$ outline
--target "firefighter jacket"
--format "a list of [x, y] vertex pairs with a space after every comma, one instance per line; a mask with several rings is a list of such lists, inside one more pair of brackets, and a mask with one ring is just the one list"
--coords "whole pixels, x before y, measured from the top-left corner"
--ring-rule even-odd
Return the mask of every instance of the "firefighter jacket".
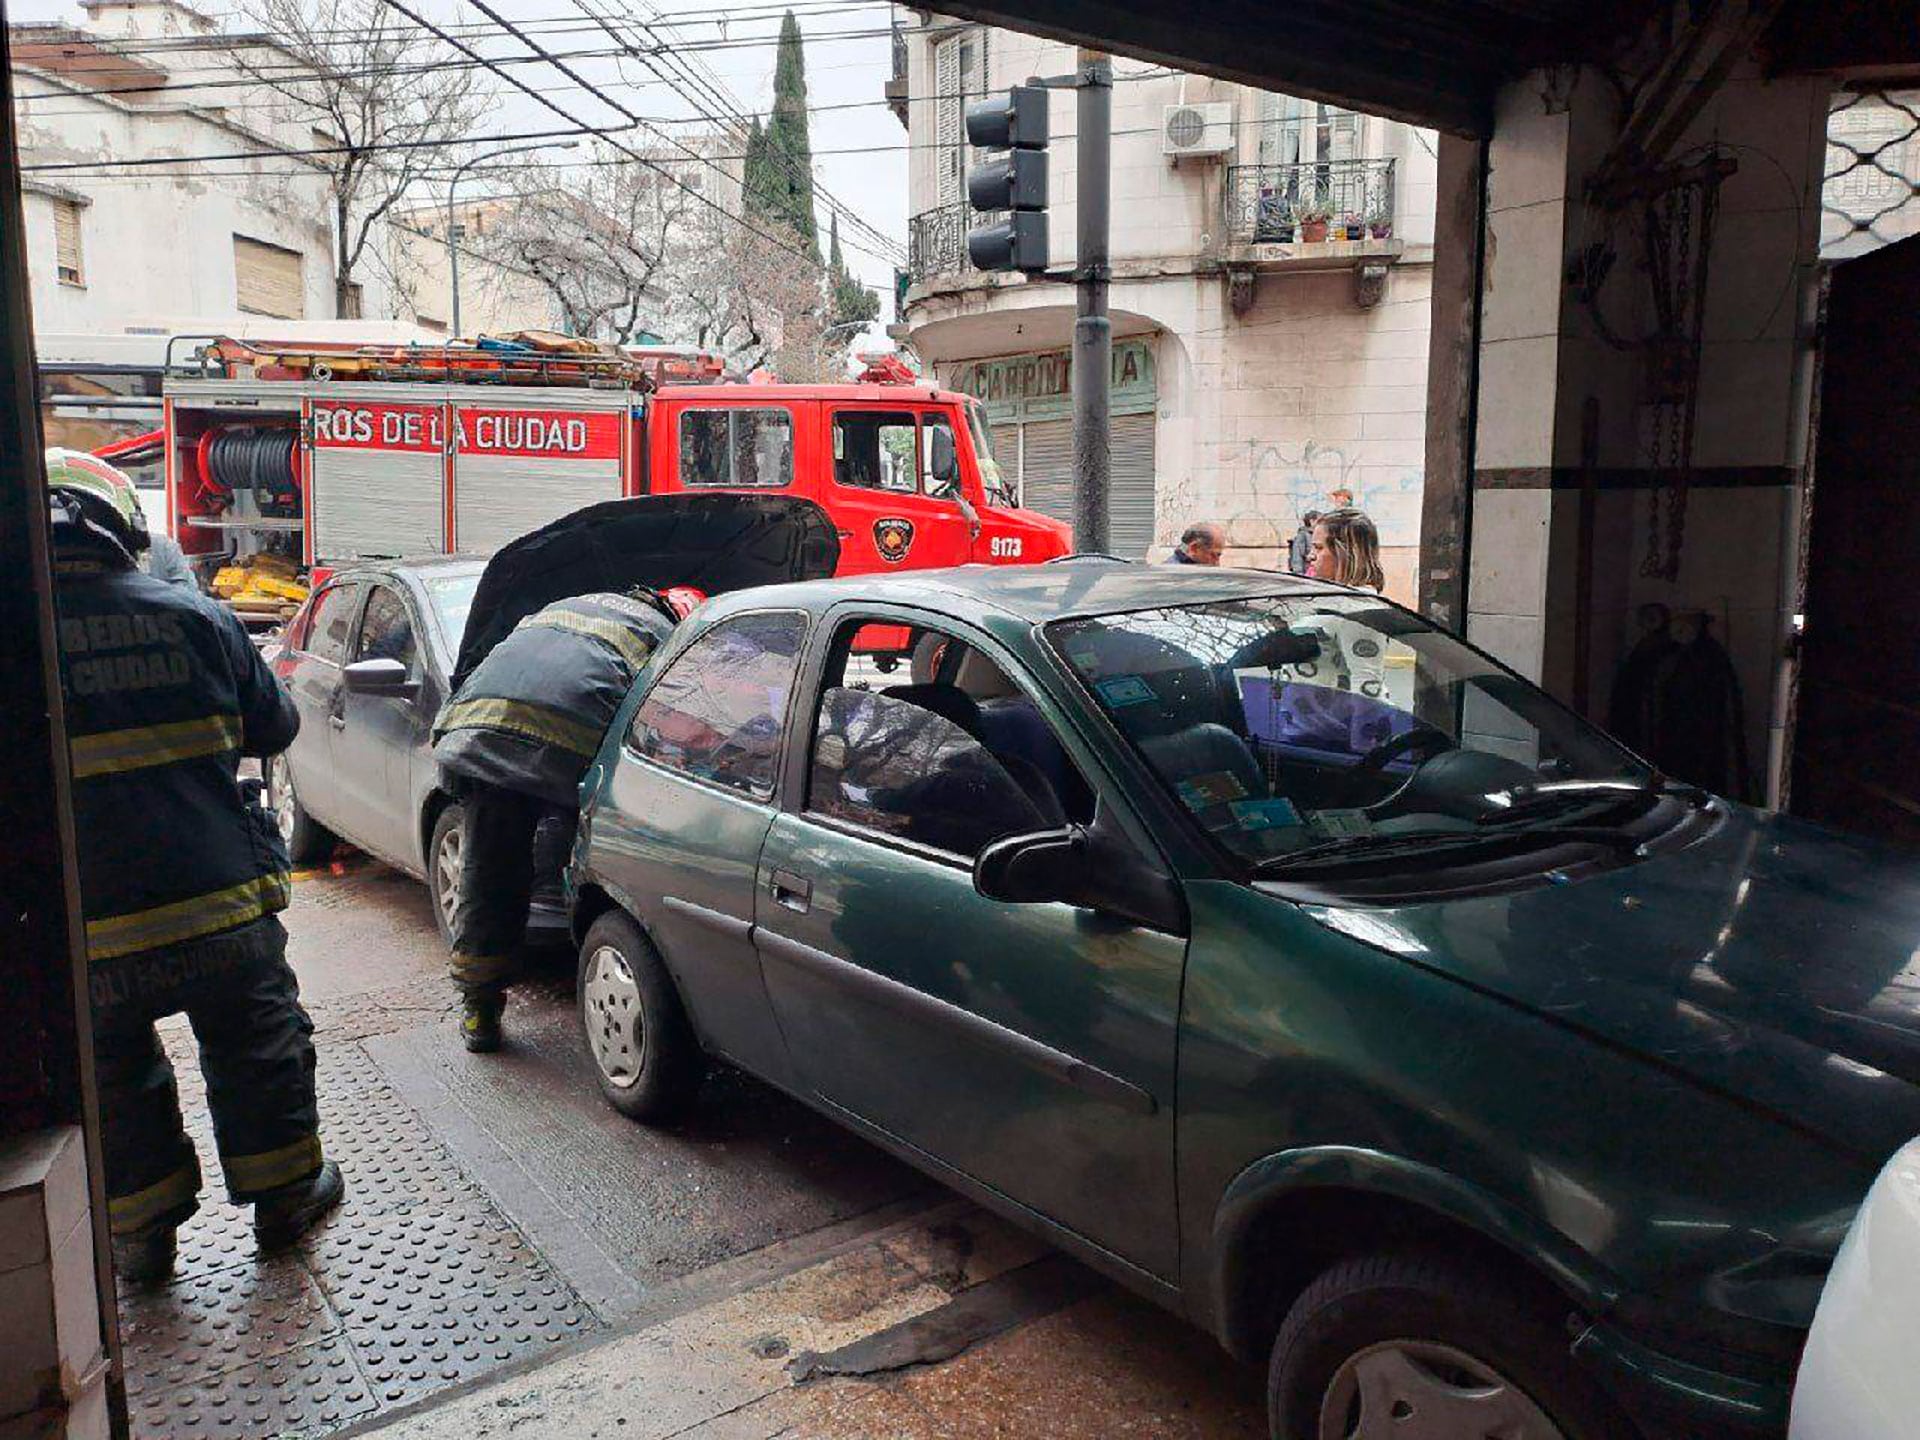
[[55, 544], [59, 650], [71, 765], [80, 880], [89, 957], [96, 961], [143, 952], [234, 929], [286, 907], [290, 889], [287, 856], [279, 835], [257, 801], [258, 783], [242, 784], [237, 774], [240, 757], [274, 755], [292, 742], [299, 715], [233, 613], [197, 592], [144, 573], [115, 551]]
[[650, 601], [610, 594], [590, 594], [556, 602], [527, 617], [489, 651], [437, 717], [434, 733], [435, 755], [444, 775], [496, 785], [569, 807], [578, 805], [578, 789], [609, 723], [645, 661], [671, 631], [673, 621]]

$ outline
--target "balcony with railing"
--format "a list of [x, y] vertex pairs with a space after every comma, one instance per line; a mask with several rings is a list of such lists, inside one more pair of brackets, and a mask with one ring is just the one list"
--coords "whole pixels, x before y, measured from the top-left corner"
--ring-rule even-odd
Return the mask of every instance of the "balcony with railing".
[[1231, 257], [1255, 262], [1288, 260], [1331, 261], [1397, 254], [1400, 248], [1392, 235], [1395, 218], [1395, 159], [1375, 158], [1228, 167], [1224, 192], [1224, 235]]
[[910, 218], [907, 274], [912, 285], [924, 285], [937, 278], [978, 275], [967, 253], [967, 236], [970, 229], [995, 223], [1006, 218], [1004, 212], [976, 213], [963, 201], [923, 212]]

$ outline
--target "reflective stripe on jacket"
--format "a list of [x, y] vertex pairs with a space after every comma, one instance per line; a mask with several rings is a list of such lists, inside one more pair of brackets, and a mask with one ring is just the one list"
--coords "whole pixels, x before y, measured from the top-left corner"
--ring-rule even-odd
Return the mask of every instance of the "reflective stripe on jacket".
[[561, 600], [525, 618], [484, 657], [437, 717], [434, 732], [436, 758], [445, 774], [496, 785], [570, 807], [577, 804], [577, 790], [611, 719], [646, 660], [670, 632], [673, 623], [651, 603], [619, 595], [595, 594]]
[[237, 777], [239, 759], [281, 752], [297, 733], [298, 714], [233, 613], [195, 592], [123, 565], [102, 564], [94, 551], [75, 556], [56, 551], [58, 633], [83, 905], [90, 958], [98, 960], [141, 952], [236, 928], [287, 906], [290, 890], [286, 852], [268, 817]]

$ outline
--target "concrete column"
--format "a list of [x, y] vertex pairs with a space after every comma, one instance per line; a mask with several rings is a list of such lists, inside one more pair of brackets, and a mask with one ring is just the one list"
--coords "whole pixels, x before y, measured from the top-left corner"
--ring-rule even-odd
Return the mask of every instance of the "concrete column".
[[[1685, 158], [1711, 145], [1738, 168], [1721, 186], [1708, 283], [1695, 437], [1680, 574], [1673, 582], [1642, 576], [1659, 454], [1653, 441], [1645, 346], [1653, 319], [1641, 245], [1642, 201], [1610, 213], [1588, 202], [1585, 185], [1606, 157], [1621, 120], [1619, 93], [1591, 72], [1536, 73], [1502, 92], [1490, 141], [1466, 629], [1471, 639], [1593, 716], [1604, 716], [1617, 665], [1639, 636], [1638, 613], [1650, 601], [1708, 613], [1734, 660], [1746, 701], [1750, 764], [1763, 773], [1775, 702], [1788, 531], [1802, 463], [1806, 343], [1800, 300], [1815, 266], [1828, 85], [1819, 79], [1768, 80], [1749, 64], [1707, 101], [1672, 154]], [[1597, 244], [1610, 247], [1614, 260], [1595, 317], [1569, 278], [1571, 263]]]

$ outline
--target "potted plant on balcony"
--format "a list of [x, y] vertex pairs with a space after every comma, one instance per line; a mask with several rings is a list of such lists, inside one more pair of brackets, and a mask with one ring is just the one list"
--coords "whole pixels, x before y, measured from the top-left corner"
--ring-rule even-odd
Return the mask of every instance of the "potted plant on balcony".
[[1317, 199], [1303, 203], [1298, 212], [1299, 237], [1303, 242], [1317, 243], [1327, 241], [1331, 212], [1324, 202]]
[[1345, 240], [1360, 240], [1366, 235], [1366, 225], [1361, 215], [1354, 211], [1346, 211], [1342, 217], [1342, 224]]
[[1391, 238], [1393, 228], [1391, 214], [1384, 206], [1375, 206], [1368, 215], [1368, 228], [1372, 239], [1385, 240]]

